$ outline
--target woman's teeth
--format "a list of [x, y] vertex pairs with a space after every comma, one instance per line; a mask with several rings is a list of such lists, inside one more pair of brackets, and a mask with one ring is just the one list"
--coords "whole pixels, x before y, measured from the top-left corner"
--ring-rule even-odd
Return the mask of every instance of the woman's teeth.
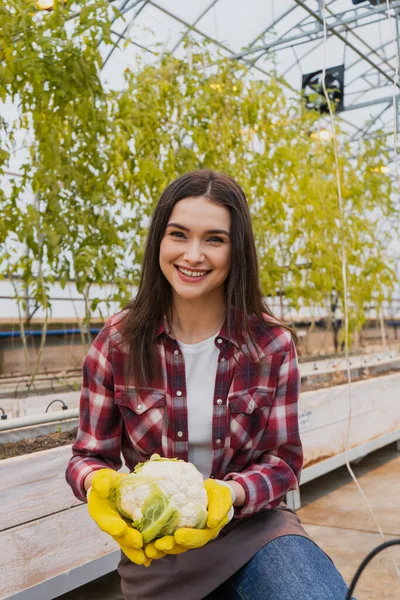
[[204, 276], [209, 271], [197, 272], [191, 271], [177, 267], [179, 271], [188, 276], [193, 277], [197, 277]]

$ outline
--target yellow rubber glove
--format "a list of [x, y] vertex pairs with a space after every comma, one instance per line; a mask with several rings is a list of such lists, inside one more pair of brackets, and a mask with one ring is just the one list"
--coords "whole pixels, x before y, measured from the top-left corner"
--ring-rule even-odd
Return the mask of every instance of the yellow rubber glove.
[[120, 546], [122, 550], [129, 559], [136, 564], [148, 566], [151, 564], [151, 559], [144, 553], [142, 534], [136, 529], [130, 526], [121, 516], [116, 509], [114, 503], [110, 497], [115, 488], [116, 483], [127, 474], [119, 473], [111, 469], [102, 469], [96, 471], [92, 479], [92, 484], [87, 493], [88, 507], [89, 514], [95, 521], [100, 529], [111, 536]]
[[166, 554], [179, 554], [191, 549], [202, 547], [211, 540], [218, 536], [221, 529], [229, 522], [233, 515], [233, 503], [235, 499], [235, 493], [229, 485], [210, 478], [204, 482], [204, 486], [207, 492], [208, 500], [208, 514], [207, 525], [205, 529], [187, 528], [178, 528], [173, 535], [165, 536], [154, 541], [146, 545], [144, 549], [146, 556], [152, 559], [162, 558]]

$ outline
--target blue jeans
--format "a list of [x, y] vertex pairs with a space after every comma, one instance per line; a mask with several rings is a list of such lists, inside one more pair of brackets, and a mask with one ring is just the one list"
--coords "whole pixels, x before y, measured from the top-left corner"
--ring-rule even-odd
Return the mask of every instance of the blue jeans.
[[294, 535], [286, 535], [275, 539], [267, 544], [247, 563], [225, 582], [203, 600], [345, 600], [347, 589], [346, 583], [329, 557], [312, 541], [306, 537]]

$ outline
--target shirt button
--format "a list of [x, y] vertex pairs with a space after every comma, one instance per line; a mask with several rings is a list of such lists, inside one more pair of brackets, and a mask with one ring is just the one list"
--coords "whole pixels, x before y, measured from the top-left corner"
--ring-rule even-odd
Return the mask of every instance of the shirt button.
[[218, 405], [221, 405], [222, 403], [222, 399], [218, 399], [217, 402]]
[[218, 438], [217, 440], [216, 438], [216, 442], [218, 445], [221, 444], [221, 439]]
[[177, 396], [181, 396], [182, 395], [182, 391], [178, 390], [176, 393]]
[[174, 354], [177, 355], [179, 354], [179, 350], [174, 350]]
[[223, 362], [221, 363], [225, 362], [225, 358], [221, 358], [221, 361], [219, 362]]
[[137, 407], [138, 410], [141, 410], [143, 406], [142, 404], [138, 404]]
[[218, 344], [221, 344], [223, 340], [220, 338], [218, 338], [217, 341]]
[[182, 437], [183, 436], [183, 432], [182, 431], [178, 431], [177, 434], [178, 437]]

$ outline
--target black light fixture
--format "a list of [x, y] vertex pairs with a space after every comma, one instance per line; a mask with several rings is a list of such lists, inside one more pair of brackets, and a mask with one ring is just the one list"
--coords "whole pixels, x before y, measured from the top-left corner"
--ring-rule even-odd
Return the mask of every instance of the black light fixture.
[[[329, 113], [328, 105], [325, 96], [323, 86], [323, 69], [302, 75], [302, 90], [306, 100], [306, 108], [310, 110], [316, 110], [323, 114]], [[325, 69], [325, 85], [328, 96], [331, 103], [335, 107], [335, 111], [339, 112], [344, 109], [344, 64], [338, 66]]]
[[[367, 2], [373, 6], [379, 6], [377, 5], [387, 4], [387, 0], [352, 0], [352, 4], [354, 5], [358, 5]], [[392, 2], [394, 0], [389, 0], [389, 2]]]

